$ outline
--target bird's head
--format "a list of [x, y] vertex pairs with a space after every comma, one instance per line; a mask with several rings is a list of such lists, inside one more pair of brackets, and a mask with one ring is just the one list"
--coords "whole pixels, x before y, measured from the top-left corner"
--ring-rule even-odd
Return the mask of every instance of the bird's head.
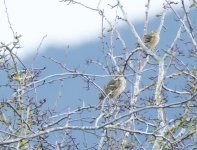
[[151, 30], [150, 35], [155, 36], [157, 36], [159, 33], [160, 32], [156, 29], [152, 31]]
[[121, 66], [117, 72], [117, 75], [123, 75], [125, 70], [125, 67], [123, 66]]

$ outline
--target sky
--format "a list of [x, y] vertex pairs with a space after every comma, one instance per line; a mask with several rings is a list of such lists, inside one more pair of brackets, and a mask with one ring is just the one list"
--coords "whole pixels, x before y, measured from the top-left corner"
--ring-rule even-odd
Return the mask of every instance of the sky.
[[[98, 12], [88, 9], [76, 4], [74, 5], [72, 4], [68, 5], [64, 2], [60, 2], [59, 0], [23, 0], [15, 1], [17, 0], [0, 0], [0, 41], [6, 43], [10, 43], [13, 39], [13, 35], [10, 29], [7, 18], [6, 9], [3, 1], [7, 2], [6, 3], [7, 10], [12, 27], [17, 34], [22, 36], [20, 40], [20, 43], [22, 47], [17, 53], [21, 58], [25, 58], [29, 57], [34, 54], [41, 41], [44, 36], [46, 36], [42, 44], [41, 51], [46, 50], [46, 47], [50, 45], [55, 45], [59, 46], [64, 45], [72, 45], [72, 47], [78, 46], [84, 43], [90, 42], [98, 37], [101, 31], [101, 17]], [[145, 5], [147, 0], [132, 1], [130, 0], [121, 0], [122, 4], [132, 22], [138, 22], [144, 20]], [[111, 10], [109, 4], [113, 5], [116, 4], [116, 0], [108, 0], [107, 3], [104, 0], [99, 3], [99, 0], [80, 0], [80, 2], [90, 7], [94, 8], [98, 8], [104, 11], [105, 15], [109, 20], [113, 20], [115, 16], [115, 9]], [[162, 3], [165, 0], [158, 0], [151, 3], [150, 12], [150, 17], [152, 17], [159, 13], [161, 13]], [[120, 24], [120, 28], [124, 26], [124, 24]]]

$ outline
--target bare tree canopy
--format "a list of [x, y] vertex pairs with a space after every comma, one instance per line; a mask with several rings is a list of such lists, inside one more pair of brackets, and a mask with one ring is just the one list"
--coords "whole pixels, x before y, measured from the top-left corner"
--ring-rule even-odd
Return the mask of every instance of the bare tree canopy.
[[[112, 150], [139, 149], [168, 150], [175, 149], [179, 150], [192, 149], [197, 149], [197, 67], [196, 20], [192, 16], [196, 15], [196, 10], [197, 4], [195, 0], [191, 0], [188, 7], [183, 0], [176, 2], [172, 0], [165, 0], [160, 14], [155, 15], [154, 20], [149, 20], [149, 13], [151, 4], [155, 1], [147, 0], [144, 24], [138, 27], [129, 19], [120, 0], [114, 0], [115, 3], [107, 5], [112, 9], [117, 10], [115, 20], [111, 21], [107, 18], [104, 11], [98, 7], [94, 8], [86, 5], [83, 1], [67, 0], [62, 0], [61, 5], [79, 5], [94, 12], [99, 13], [102, 20], [101, 28], [101, 32], [98, 39], [99, 44], [95, 48], [92, 53], [99, 54], [98, 56], [85, 59], [84, 64], [80, 64], [77, 58], [68, 63], [65, 57], [59, 60], [54, 57], [44, 56], [40, 57], [39, 50], [46, 36], [45, 35], [38, 46], [37, 54], [33, 58], [34, 62], [40, 61], [37, 66], [32, 63], [29, 65], [18, 57], [17, 51], [21, 49], [20, 40], [22, 36], [17, 33], [13, 28], [6, 5], [6, 0], [4, 0], [9, 26], [13, 34], [13, 40], [9, 43], [4, 43], [0, 41], [0, 69], [1, 73], [0, 88], [0, 149], [28, 149], [47, 150], [53, 149], [60, 150], [67, 149], [71, 150], [82, 149], [86, 150], [103, 149]], [[124, 22], [126, 30], [126, 33], [117, 25]], [[79, 63], [77, 67], [73, 67], [72, 62]], [[176, 5], [180, 6], [180, 12], [175, 9]], [[80, 96], [79, 99], [73, 99], [76, 95]], [[58, 95], [55, 95], [55, 91], [58, 91]], [[45, 60], [43, 64], [40, 60]], [[166, 14], [170, 11], [170, 15]], [[53, 67], [52, 71], [49, 69]]]

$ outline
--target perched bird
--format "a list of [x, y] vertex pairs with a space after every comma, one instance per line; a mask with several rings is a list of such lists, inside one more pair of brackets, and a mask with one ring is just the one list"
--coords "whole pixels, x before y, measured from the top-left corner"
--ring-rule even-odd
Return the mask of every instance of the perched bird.
[[123, 75], [119, 73], [120, 74], [117, 74], [121, 76], [117, 76], [111, 80], [109, 82], [104, 88], [104, 90], [103, 88], [104, 94], [103, 91], [100, 95], [99, 99], [102, 100], [106, 98], [107, 97], [109, 97], [111, 99], [116, 99], [125, 89], [126, 85], [126, 81]]
[[[144, 34], [143, 41], [146, 47], [152, 50], [155, 49], [155, 48], [159, 42], [160, 38], [159, 36], [159, 32], [156, 30], [154, 30], [149, 33], [145, 35]], [[140, 45], [138, 42], [137, 47], [140, 47]]]

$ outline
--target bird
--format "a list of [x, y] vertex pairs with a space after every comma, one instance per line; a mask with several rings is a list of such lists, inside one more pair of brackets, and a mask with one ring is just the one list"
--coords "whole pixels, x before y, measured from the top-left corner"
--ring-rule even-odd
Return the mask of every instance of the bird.
[[[158, 45], [160, 38], [158, 30], [154, 30], [149, 33], [145, 35], [144, 34], [143, 41], [146, 47], [152, 50], [154, 50], [157, 45]], [[140, 47], [140, 45], [141, 44], [137, 43], [137, 47]]]
[[121, 93], [125, 90], [126, 85], [126, 81], [125, 78], [122, 73], [118, 73], [118, 76], [117, 76], [110, 80], [106, 86], [104, 88], [102, 93], [100, 94], [99, 99], [102, 100], [108, 97], [108, 98], [113, 99], [115, 99], [119, 97]]

